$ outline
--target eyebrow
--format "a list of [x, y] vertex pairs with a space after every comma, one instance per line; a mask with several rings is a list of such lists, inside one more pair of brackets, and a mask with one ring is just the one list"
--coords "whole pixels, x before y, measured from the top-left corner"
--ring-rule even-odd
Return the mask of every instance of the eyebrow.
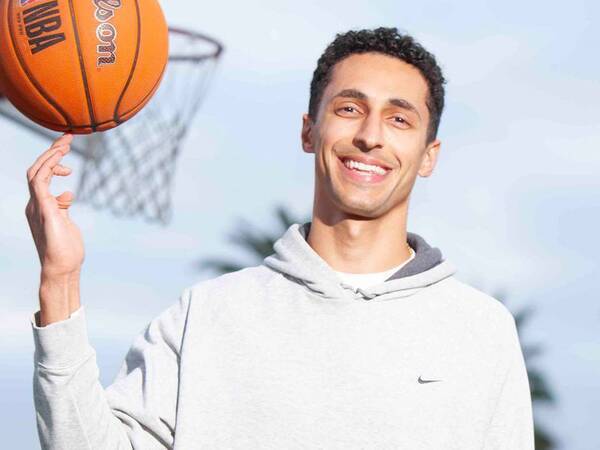
[[[411, 103], [404, 99], [398, 98], [388, 98], [388, 103], [401, 108], [414, 112], [421, 120], [421, 117], [416, 107]], [[339, 97], [348, 98], [353, 98], [361, 100], [368, 100], [368, 96], [362, 92], [356, 89], [344, 89], [336, 94], [333, 98]]]

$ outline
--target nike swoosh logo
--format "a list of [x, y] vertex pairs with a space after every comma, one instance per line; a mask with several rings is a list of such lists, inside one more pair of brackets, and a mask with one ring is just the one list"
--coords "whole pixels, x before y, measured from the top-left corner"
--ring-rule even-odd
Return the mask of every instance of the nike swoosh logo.
[[424, 384], [429, 383], [443, 381], [441, 380], [423, 380], [420, 375], [418, 381], [420, 384]]

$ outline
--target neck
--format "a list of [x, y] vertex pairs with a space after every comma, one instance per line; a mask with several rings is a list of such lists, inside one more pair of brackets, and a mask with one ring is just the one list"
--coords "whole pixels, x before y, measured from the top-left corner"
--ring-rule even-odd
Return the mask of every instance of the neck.
[[407, 243], [406, 220], [406, 207], [376, 219], [368, 219], [345, 215], [334, 220], [325, 220], [316, 207], [313, 211], [313, 217], [307, 242], [313, 249], [333, 270], [350, 273], [360, 273], [383, 272], [401, 264], [410, 258], [411, 254]]

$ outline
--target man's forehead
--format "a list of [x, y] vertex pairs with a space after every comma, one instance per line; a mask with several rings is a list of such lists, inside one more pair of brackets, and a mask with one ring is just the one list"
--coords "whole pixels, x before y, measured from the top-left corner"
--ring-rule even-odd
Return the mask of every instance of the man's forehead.
[[409, 101], [419, 109], [426, 108], [426, 101], [428, 90], [426, 81], [418, 69], [398, 58], [386, 55], [374, 53], [367, 53], [363, 54], [354, 54], [336, 63], [333, 69], [331, 78], [324, 93], [324, 99], [329, 103], [341, 90], [354, 89], [366, 94], [368, 99], [386, 101], [390, 98], [403, 98]]

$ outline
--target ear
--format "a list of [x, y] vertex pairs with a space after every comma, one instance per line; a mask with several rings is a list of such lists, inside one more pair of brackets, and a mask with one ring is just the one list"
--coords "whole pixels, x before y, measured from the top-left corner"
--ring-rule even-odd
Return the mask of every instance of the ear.
[[307, 113], [302, 116], [303, 121], [302, 126], [301, 139], [304, 152], [309, 153], [315, 153], [312, 141], [313, 123], [311, 119]]
[[440, 139], [436, 139], [429, 144], [428, 144], [422, 159], [420, 167], [418, 172], [419, 176], [424, 177], [429, 177], [432, 173], [436, 165], [441, 144]]

